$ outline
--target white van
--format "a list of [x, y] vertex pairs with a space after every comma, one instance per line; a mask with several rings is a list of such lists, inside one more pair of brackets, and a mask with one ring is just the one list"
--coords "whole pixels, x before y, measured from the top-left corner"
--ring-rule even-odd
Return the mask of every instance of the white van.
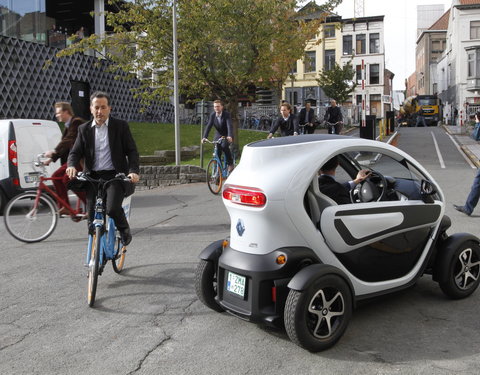
[[[37, 155], [48, 150], [53, 150], [57, 145], [61, 139], [61, 131], [57, 123], [53, 121], [44, 120], [22, 119], [6, 119], [0, 121], [0, 214], [2, 213], [5, 205], [12, 197], [28, 189], [34, 189], [40, 171], [34, 164]], [[47, 172], [50, 176], [54, 171], [60, 167], [60, 160], [47, 166]]]

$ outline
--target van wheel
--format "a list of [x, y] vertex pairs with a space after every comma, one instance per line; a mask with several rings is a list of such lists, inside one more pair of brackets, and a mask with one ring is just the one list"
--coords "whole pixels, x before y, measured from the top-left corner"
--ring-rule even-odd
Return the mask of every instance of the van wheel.
[[339, 276], [332, 274], [327, 274], [314, 281], [307, 289], [302, 291], [290, 290], [285, 307], [284, 318], [286, 331], [291, 340], [298, 345], [312, 352], [322, 351], [334, 345], [345, 332], [352, 314], [352, 297], [350, 289], [346, 282]]
[[6, 203], [7, 200], [5, 195], [0, 189], [0, 216], [4, 214], [3, 213]]

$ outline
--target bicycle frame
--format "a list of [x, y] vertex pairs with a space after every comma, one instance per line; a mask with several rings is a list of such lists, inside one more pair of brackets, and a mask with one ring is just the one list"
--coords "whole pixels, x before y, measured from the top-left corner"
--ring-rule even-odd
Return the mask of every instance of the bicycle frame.
[[212, 158], [212, 159], [216, 160], [219, 164], [221, 168], [222, 173], [222, 177], [226, 178], [227, 176], [228, 178], [228, 171], [225, 153], [224, 152], [221, 159], [218, 152], [218, 147], [219, 143], [217, 142], [215, 142], [214, 147]]
[[56, 201], [58, 208], [59, 203], [68, 210], [71, 216], [74, 216], [80, 213], [80, 200], [77, 200], [76, 208], [75, 209], [70, 206], [69, 202], [65, 201], [64, 199], [60, 198], [56, 192], [47, 185], [46, 186], [45, 181], [61, 180], [63, 177], [48, 177], [40, 176], [40, 179], [38, 183], [37, 189], [37, 193], [35, 201], [35, 207], [37, 207], [40, 199], [40, 195], [45, 191], [51, 195]]

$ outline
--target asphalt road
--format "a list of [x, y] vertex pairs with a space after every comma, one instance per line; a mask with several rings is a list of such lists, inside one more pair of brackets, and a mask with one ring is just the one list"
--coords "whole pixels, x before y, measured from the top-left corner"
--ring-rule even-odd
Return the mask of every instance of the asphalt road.
[[[0, 374], [349, 374], [476, 374], [480, 365], [480, 321], [478, 314], [480, 290], [469, 298], [458, 301], [446, 299], [435, 282], [426, 275], [411, 289], [371, 301], [358, 307], [345, 334], [338, 344], [328, 351], [312, 354], [291, 343], [284, 331], [264, 328], [228, 315], [216, 313], [206, 308], [197, 299], [192, 285], [198, 253], [211, 242], [229, 235], [229, 219], [219, 197], [212, 196], [203, 183], [135, 193], [133, 198], [132, 227], [134, 239], [129, 249], [124, 272], [117, 276], [109, 266], [99, 280], [96, 308], [88, 308], [86, 301], [86, 271], [85, 267], [86, 230], [84, 222], [77, 224], [63, 218], [54, 234], [43, 243], [28, 245], [13, 240], [0, 223], [2, 243], [0, 273]], [[401, 128], [399, 146], [421, 161], [439, 182], [447, 198], [447, 213], [452, 219], [451, 233], [463, 231], [479, 234], [480, 216], [468, 217], [452, 209], [451, 203], [463, 203], [475, 172], [467, 163], [441, 128]], [[434, 136], [444, 163], [439, 159]]]

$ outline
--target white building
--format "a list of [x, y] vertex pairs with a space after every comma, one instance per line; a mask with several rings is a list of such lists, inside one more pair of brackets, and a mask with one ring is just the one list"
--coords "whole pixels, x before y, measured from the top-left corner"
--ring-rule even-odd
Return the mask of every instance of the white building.
[[450, 117], [455, 107], [459, 111], [459, 115], [465, 119], [467, 113], [472, 110], [472, 105], [480, 105], [480, 0], [454, 0], [451, 8], [447, 32], [447, 46], [442, 57], [431, 67], [431, 71], [438, 88], [438, 93], [444, 104], [444, 117]]
[[[365, 94], [365, 104], [366, 114], [376, 115], [378, 117], [384, 117], [386, 109], [390, 110], [391, 94], [391, 82], [392, 74], [385, 69], [384, 28], [384, 16], [375, 16], [342, 20], [342, 28], [343, 47], [341, 59], [341, 65], [345, 65], [349, 60], [356, 71], [356, 80], [358, 85], [352, 95], [352, 105], [362, 105], [362, 95]], [[362, 90], [362, 77], [364, 81], [364, 90]], [[364, 67], [362, 76], [362, 66]], [[384, 105], [388, 102], [388, 106]]]

